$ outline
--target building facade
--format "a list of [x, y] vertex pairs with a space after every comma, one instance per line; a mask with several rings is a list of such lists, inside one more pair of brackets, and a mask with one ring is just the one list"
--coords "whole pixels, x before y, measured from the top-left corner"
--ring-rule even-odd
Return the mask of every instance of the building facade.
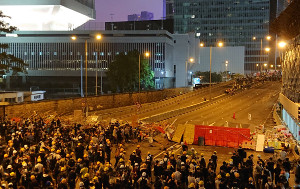
[[[245, 47], [243, 46], [227, 47], [226, 46], [221, 48], [219, 47], [212, 47], [211, 70], [213, 72], [219, 73], [227, 71], [233, 74], [244, 74], [244, 69]], [[210, 71], [210, 48], [208, 47], [204, 47], [199, 49], [199, 58], [200, 64], [195, 64], [194, 68], [193, 66], [193, 71]]]
[[[95, 79], [90, 79], [95, 77], [97, 71], [99, 77], [103, 73], [104, 84], [105, 88], [103, 88], [106, 93], [108, 84], [105, 77], [105, 73], [109, 65], [119, 53], [137, 50], [142, 53], [147, 51], [150, 52], [149, 64], [155, 75], [156, 89], [174, 87], [173, 78], [174, 78], [173, 63], [173, 37], [169, 32], [162, 30], [158, 31], [101, 31], [102, 39], [99, 41], [94, 38], [99, 32], [93, 31], [39, 32], [17, 32], [18, 37], [8, 37], [5, 35], [0, 35], [1, 42], [9, 44], [9, 48], [4, 51], [22, 59], [28, 64], [27, 73], [18, 78], [12, 77], [9, 72], [4, 78], [6, 83], [7, 88], [16, 88], [37, 86], [41, 89], [49, 92], [50, 88], [67, 88], [74, 92], [78, 92], [78, 86], [81, 86], [80, 77], [85, 66], [85, 40], [87, 40], [87, 66], [89, 81], [88, 83], [89, 91], [95, 91]], [[73, 35], [79, 36], [75, 42], [70, 39]], [[96, 53], [97, 55], [97, 68], [96, 65]]]
[[197, 37], [207, 46], [216, 46], [218, 41], [223, 41], [225, 46], [245, 46], [245, 73], [255, 72], [260, 71], [255, 64], [263, 64], [268, 62], [268, 54], [263, 49], [268, 46], [268, 42], [265, 38], [269, 33], [269, 26], [270, 4], [270, 0], [241, 0], [239, 1], [233, 0], [174, 0], [174, 31], [178, 33], [186, 33], [191, 31], [195, 32]]

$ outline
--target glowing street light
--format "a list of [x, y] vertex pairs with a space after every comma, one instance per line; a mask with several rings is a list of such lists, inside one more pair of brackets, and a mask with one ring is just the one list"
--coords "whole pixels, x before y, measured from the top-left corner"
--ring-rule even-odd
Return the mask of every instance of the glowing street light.
[[282, 41], [281, 40], [278, 44], [278, 45], [280, 48], [284, 48], [287, 44], [286, 42]]
[[99, 34], [97, 35], [96, 36], [97, 41], [98, 40], [102, 38], [103, 37]]
[[269, 35], [267, 36], [266, 37], [267, 40], [271, 40], [271, 36]]
[[204, 47], [204, 43], [200, 43], [200, 47]]
[[268, 47], [266, 48], [265, 49], [266, 52], [270, 52], [271, 49]]
[[264, 63], [264, 67], [267, 67], [268, 64], [266, 63]]
[[218, 42], [218, 47], [223, 47], [223, 42]]

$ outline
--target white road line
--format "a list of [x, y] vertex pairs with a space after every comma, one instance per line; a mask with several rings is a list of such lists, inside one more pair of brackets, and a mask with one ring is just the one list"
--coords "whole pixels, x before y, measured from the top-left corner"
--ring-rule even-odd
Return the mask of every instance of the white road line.
[[[155, 156], [154, 155], [154, 159], [161, 155], [162, 154], [166, 152], [166, 151], [162, 151], [162, 152]], [[167, 149], [167, 152], [170, 148], [176, 146], [174, 145], [179, 145], [177, 143], [173, 145]]]

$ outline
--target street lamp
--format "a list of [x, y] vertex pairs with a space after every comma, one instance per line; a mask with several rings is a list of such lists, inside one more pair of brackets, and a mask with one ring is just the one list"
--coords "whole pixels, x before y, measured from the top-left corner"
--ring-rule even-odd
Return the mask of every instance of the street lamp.
[[278, 44], [278, 45], [280, 48], [284, 48], [287, 44], [286, 42], [282, 41], [281, 40]]
[[188, 63], [193, 63], [194, 61], [194, 59], [193, 58], [189, 58], [189, 59], [185, 61], [185, 76], [186, 74], [185, 83], [186, 83], [185, 86], [188, 86]]
[[[139, 100], [139, 105], [140, 103], [140, 80], [141, 66], [141, 55], [139, 52], [139, 92], [138, 96]], [[149, 57], [150, 55], [150, 53], [149, 52], [145, 52], [144, 55], [145, 57]]]
[[[212, 80], [211, 82], [212, 78], [211, 76], [212, 66], [212, 46], [210, 46], [210, 76], [209, 89], [209, 93], [210, 95], [209, 100], [211, 100], [211, 86]], [[218, 42], [218, 47], [223, 47], [223, 42], [219, 41], [221, 42]]]
[[[81, 38], [85, 40], [85, 97], [87, 97], [87, 63], [88, 65], [87, 56], [88, 52], [87, 51], [87, 40], [91, 38], [89, 37], [85, 38]], [[77, 36], [73, 35], [72, 37], [71, 35], [71, 39], [75, 41], [76, 39], [77, 41]], [[102, 38], [102, 36], [98, 34], [95, 38], [98, 40]], [[96, 66], [97, 64], [97, 59], [96, 61]], [[96, 69], [96, 73], [97, 75], [97, 71]]]
[[[86, 97], [85, 103], [86, 113], [86, 117], [88, 116], [88, 112], [87, 97], [87, 63], [88, 65], [87, 56], [88, 52], [87, 51], [87, 40], [91, 38], [89, 37], [83, 37], [85, 38], [81, 38], [85, 40], [85, 99]], [[76, 39], [77, 41], [77, 37], [78, 36], [75, 35], [71, 36], [71, 39], [75, 41]], [[96, 35], [95, 39], [96, 37], [96, 39], [100, 39], [103, 37], [100, 35]], [[81, 89], [82, 87], [82, 82], [81, 84]], [[82, 75], [81, 76], [82, 78]]]
[[[95, 94], [97, 97], [98, 93], [98, 85], [97, 87], [98, 83], [98, 62], [97, 58], [98, 52], [96, 52], [96, 72], [95, 77], [96, 81], [95, 84], [96, 82], [95, 87]], [[102, 94], [102, 61], [101, 64], [101, 85], [100, 83], [101, 87], [101, 96]], [[99, 40], [103, 37], [101, 35], [97, 35], [96, 38], [98, 40]]]
[[271, 40], [271, 36], [269, 35], [267, 35], [266, 38], [268, 41]]
[[266, 48], [265, 49], [266, 52], [270, 52], [271, 49], [268, 47]]
[[[279, 56], [282, 68], [282, 75], [283, 73], [284, 67], [283, 54], [281, 50], [279, 50]], [[286, 47], [287, 43], [285, 41], [281, 41], [278, 43], [278, 47], [281, 49], [284, 49]]]
[[226, 73], [225, 71], [226, 75], [225, 81], [227, 82], [227, 69], [229, 61], [227, 59], [225, 62]]

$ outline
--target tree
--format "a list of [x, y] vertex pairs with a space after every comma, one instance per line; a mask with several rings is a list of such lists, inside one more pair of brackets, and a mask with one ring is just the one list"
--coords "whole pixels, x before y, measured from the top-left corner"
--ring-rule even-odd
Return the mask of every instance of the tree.
[[[210, 81], [210, 73], [209, 71], [205, 72], [202, 72], [198, 71], [196, 72], [195, 73], [195, 77], [201, 77], [202, 79], [201, 78], [201, 83], [209, 83]], [[212, 83], [215, 82], [220, 82], [222, 81], [222, 77], [221, 74], [217, 74], [216, 72], [212, 72], [211, 75], [211, 79]]]
[[[27, 66], [27, 65], [22, 59], [18, 58], [13, 55], [6, 52], [6, 48], [7, 50], [9, 47], [9, 45], [7, 44], [0, 43], [0, 74], [1, 76], [6, 74], [7, 73], [12, 72], [12, 75], [17, 75], [18, 72], [26, 72], [25, 66]], [[2, 19], [11, 17], [4, 15], [2, 11], [0, 11], [0, 33], [12, 33], [17, 30], [17, 28], [13, 26], [11, 26]]]
[[[107, 76], [111, 86], [111, 90], [114, 92], [118, 91], [123, 92], [129, 92], [138, 91], [139, 75], [139, 52], [136, 50], [130, 51], [127, 55], [123, 52], [116, 56], [114, 61], [110, 64], [108, 69]], [[151, 70], [147, 59], [144, 58], [141, 53], [141, 68], [140, 75], [141, 89], [152, 89], [154, 86], [154, 74]]]

